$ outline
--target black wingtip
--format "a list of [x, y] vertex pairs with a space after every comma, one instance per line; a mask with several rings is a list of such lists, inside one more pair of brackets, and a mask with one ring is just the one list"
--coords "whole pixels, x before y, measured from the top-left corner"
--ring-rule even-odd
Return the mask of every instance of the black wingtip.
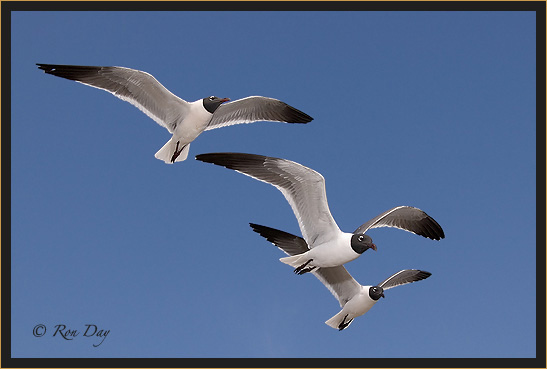
[[49, 64], [45, 64], [37, 63], [36, 64], [38, 67], [38, 69], [43, 70], [47, 73], [49, 71], [53, 69], [53, 66]]
[[305, 124], [311, 122], [314, 118], [303, 112], [289, 105], [286, 106], [289, 108], [287, 121], [290, 123], [294, 123]]
[[211, 163], [211, 161], [208, 161], [208, 158], [214, 153], [208, 153], [206, 154], [199, 154], [195, 156], [195, 159], [200, 161], [205, 162]]
[[210, 153], [200, 154], [195, 157], [197, 160], [213, 164], [234, 170], [239, 170], [245, 168], [249, 166], [260, 166], [268, 157], [260, 155], [242, 153], [224, 152], [218, 153]]
[[287, 237], [289, 238], [293, 238], [298, 237], [293, 235], [273, 228], [252, 223], [249, 223], [249, 224], [253, 231], [257, 233], [268, 240], [269, 241], [275, 244], [279, 236]]
[[38, 69], [42, 70], [46, 73], [59, 77], [75, 81], [85, 81], [91, 77], [95, 76], [102, 70], [106, 68], [112, 68], [110, 67], [91, 66], [71, 65], [60, 65], [50, 64], [36, 63]]
[[444, 232], [442, 228], [432, 217], [428, 215], [424, 212], [426, 216], [421, 222], [421, 230], [416, 233], [424, 237], [434, 240], [438, 241], [445, 238]]
[[[257, 233], [267, 239], [268, 239], [268, 235], [264, 233], [267, 227], [252, 223], [249, 223], [249, 224], [253, 231]], [[271, 242], [273, 241], [267, 240]]]
[[303, 253], [310, 250], [306, 242], [303, 238], [298, 236], [282, 231], [273, 228], [252, 223], [249, 223], [254, 232], [258, 233], [261, 236], [287, 254], [291, 256]]
[[219, 159], [221, 162], [225, 158], [228, 153], [207, 153], [203, 154], [199, 154], [195, 156], [195, 159], [202, 162], [214, 164], [219, 165], [218, 163]]
[[45, 73], [53, 74], [58, 70], [67, 69], [82, 68], [81, 66], [61, 65], [50, 64], [36, 63], [36, 64], [40, 70], [44, 70]]
[[298, 111], [300, 114], [298, 118], [300, 120], [296, 123], [300, 123], [305, 124], [310, 122], [315, 119], [314, 118], [305, 113]]
[[433, 274], [427, 271], [419, 270], [421, 271], [417, 274], [416, 278], [419, 278], [416, 280], [422, 280], [427, 278], [431, 276]]
[[250, 226], [254, 232], [260, 233], [260, 229], [261, 229], [265, 226], [257, 225], [259, 224], [249, 223]]
[[435, 240], [445, 239], [445, 234], [443, 229], [442, 228], [433, 218], [429, 217], [431, 221], [433, 230], [435, 234], [436, 237]]
[[253, 231], [257, 233], [275, 246], [277, 246], [278, 239], [277, 235], [284, 233], [284, 232], [268, 227], [252, 223], [249, 223], [249, 224]]
[[445, 234], [443, 229], [442, 229], [440, 225], [439, 224], [440, 236], [439, 235], [440, 239], [444, 239], [445, 238]]

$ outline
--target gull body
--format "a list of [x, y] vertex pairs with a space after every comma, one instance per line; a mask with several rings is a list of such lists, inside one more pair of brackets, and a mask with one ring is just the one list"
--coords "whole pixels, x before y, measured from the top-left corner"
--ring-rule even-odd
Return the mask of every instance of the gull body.
[[381, 290], [375, 286], [367, 286], [359, 285], [358, 292], [354, 295], [343, 305], [341, 305], [342, 310], [324, 323], [331, 327], [340, 330], [347, 328], [353, 321], [357, 317], [363, 315], [371, 309], [379, 300], [378, 292]]
[[312, 266], [323, 267], [331, 267], [340, 265], [353, 260], [361, 255], [348, 246], [351, 242], [352, 234], [340, 231], [335, 237], [328, 241], [317, 245], [313, 248], [304, 252], [294, 259], [282, 258], [281, 261], [293, 266], [298, 266], [305, 262], [309, 259], [313, 259]]
[[[154, 155], [157, 159], [162, 160], [166, 163], [172, 163], [178, 161], [183, 161], [187, 159], [189, 148], [189, 144], [197, 138], [206, 128], [212, 117], [212, 113], [203, 107], [205, 106], [202, 99], [188, 103], [188, 113], [175, 127], [172, 133], [172, 138]], [[176, 155], [177, 151], [180, 154]]]
[[241, 123], [250, 123], [260, 121], [272, 121], [290, 123], [309, 123], [313, 118], [297, 109], [277, 99], [259, 96], [252, 96], [229, 102], [230, 98], [222, 98], [211, 96], [191, 102], [186, 101], [173, 94], [151, 75], [145, 72], [124, 67], [60, 65], [48, 64], [37, 64], [38, 68], [49, 74], [74, 81], [110, 92], [117, 97], [134, 105], [160, 125], [167, 129], [172, 134], [172, 138], [155, 154], [156, 158], [168, 164], [185, 160], [188, 154], [190, 143], [196, 139], [203, 131]]
[[231, 169], [272, 185], [279, 189], [289, 203], [298, 221], [304, 239], [309, 247], [298, 253], [279, 260], [295, 268], [295, 273], [303, 274], [317, 268], [340, 266], [355, 259], [369, 249], [376, 250], [376, 246], [366, 232], [370, 229], [380, 227], [394, 227], [435, 240], [444, 239], [444, 232], [436, 221], [420, 209], [408, 206], [397, 206], [367, 221], [351, 233], [341, 231], [331, 214], [327, 202], [324, 177], [317, 172], [300, 164], [284, 159], [244, 153], [210, 153], [196, 156], [197, 160], [211, 163]]

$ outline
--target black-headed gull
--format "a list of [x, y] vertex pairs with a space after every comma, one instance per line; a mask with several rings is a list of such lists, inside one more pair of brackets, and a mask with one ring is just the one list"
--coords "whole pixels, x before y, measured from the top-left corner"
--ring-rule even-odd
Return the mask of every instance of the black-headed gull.
[[[369, 285], [364, 286], [358, 283], [349, 273], [344, 266], [336, 266], [316, 269], [312, 272], [329, 290], [339, 302], [342, 310], [324, 323], [331, 327], [340, 330], [347, 328], [355, 318], [364, 314], [371, 309], [380, 297], [384, 297], [384, 291], [399, 285], [410, 283], [428, 278], [432, 274], [423, 270], [409, 269], [401, 270], [375, 286]], [[306, 241], [300, 237], [268, 227], [250, 223], [251, 228], [290, 256], [303, 253], [309, 250]]]
[[151, 75], [145, 72], [124, 67], [106, 66], [86, 66], [37, 64], [39, 69], [56, 76], [79, 82], [86, 85], [107, 91], [137, 107], [160, 125], [166, 128], [173, 136], [154, 156], [166, 163], [172, 163], [185, 160], [188, 154], [190, 143], [196, 139], [203, 131], [241, 123], [250, 123], [258, 121], [271, 121], [291, 123], [309, 123], [313, 118], [297, 109], [281, 101], [271, 98], [259, 96], [252, 96], [226, 103], [231, 99], [212, 96], [192, 102], [188, 102], [176, 96], [167, 89]]
[[444, 239], [444, 232], [436, 221], [420, 209], [407, 206], [398, 206], [383, 213], [363, 224], [352, 233], [341, 232], [330, 212], [327, 201], [324, 178], [321, 174], [300, 164], [287, 160], [259, 155], [239, 153], [210, 153], [197, 155], [195, 159], [235, 170], [258, 180], [271, 184], [281, 191], [290, 205], [297, 219], [303, 236], [310, 249], [298, 254], [280, 259], [283, 263], [293, 266], [296, 274], [303, 274], [317, 267], [332, 267], [342, 265], [355, 259], [370, 248], [376, 250], [376, 246], [365, 232], [372, 228], [391, 227], [402, 229], [435, 240]]

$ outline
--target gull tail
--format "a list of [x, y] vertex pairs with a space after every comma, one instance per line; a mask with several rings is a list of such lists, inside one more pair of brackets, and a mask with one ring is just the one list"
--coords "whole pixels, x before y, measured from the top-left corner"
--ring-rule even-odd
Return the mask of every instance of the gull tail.
[[190, 143], [185, 145], [171, 138], [155, 155], [156, 158], [163, 161], [168, 164], [172, 164], [172, 163], [186, 160], [189, 152]]
[[348, 316], [350, 315], [346, 313], [342, 309], [340, 312], [325, 322], [327, 325], [335, 329], [342, 330], [346, 328], [350, 325], [353, 320], [353, 318]]
[[297, 268], [308, 260], [304, 256], [308, 253], [306, 252], [304, 253], [303, 253], [291, 256], [285, 257], [278, 259], [282, 262], [293, 267], [293, 268]]

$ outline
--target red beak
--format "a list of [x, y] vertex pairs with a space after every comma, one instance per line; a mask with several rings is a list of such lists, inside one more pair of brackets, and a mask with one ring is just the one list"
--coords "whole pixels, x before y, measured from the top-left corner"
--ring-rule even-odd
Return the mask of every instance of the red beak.
[[375, 251], [377, 251], [377, 248], [375, 244], [372, 244], [371, 248]]
[[229, 98], [224, 98], [220, 100], [222, 101], [221, 102], [231, 101], [230, 100]]

